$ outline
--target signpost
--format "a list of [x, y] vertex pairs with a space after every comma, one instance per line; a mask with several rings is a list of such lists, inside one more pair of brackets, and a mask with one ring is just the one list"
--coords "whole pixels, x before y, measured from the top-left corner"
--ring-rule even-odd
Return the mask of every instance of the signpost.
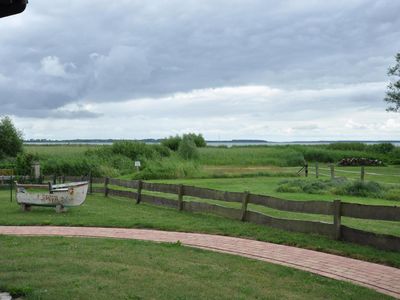
[[135, 160], [134, 165], [138, 173], [140, 171], [141, 163], [140, 161], [136, 161]]

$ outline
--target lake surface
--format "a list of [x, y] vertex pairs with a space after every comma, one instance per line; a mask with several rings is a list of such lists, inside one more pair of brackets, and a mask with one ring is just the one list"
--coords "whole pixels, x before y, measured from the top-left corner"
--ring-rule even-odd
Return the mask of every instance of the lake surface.
[[[288, 142], [254, 142], [250, 141], [248, 142], [242, 141], [238, 142], [234, 141], [208, 141], [207, 144], [209, 146], [225, 146], [229, 147], [236, 146], [254, 146], [271, 145], [269, 146], [278, 145], [316, 145], [331, 144], [337, 141], [310, 141]], [[30, 145], [110, 145], [113, 143], [108, 141], [107, 142], [73, 141], [56, 141], [52, 142], [48, 141], [42, 142], [30, 142], [28, 141], [23, 144]], [[357, 141], [367, 144], [376, 144], [386, 142], [384, 141]], [[396, 146], [400, 148], [400, 141], [388, 141]], [[145, 142], [150, 144], [154, 144], [157, 142]], [[346, 142], [340, 141], [344, 143]]]

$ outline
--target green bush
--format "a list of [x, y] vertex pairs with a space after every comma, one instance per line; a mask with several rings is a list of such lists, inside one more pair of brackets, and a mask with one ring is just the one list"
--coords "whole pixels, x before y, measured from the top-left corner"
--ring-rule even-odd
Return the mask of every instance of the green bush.
[[383, 154], [387, 154], [393, 151], [396, 147], [391, 143], [380, 143], [378, 144], [374, 144], [369, 146], [369, 149], [374, 152]]
[[61, 159], [56, 157], [52, 157], [44, 161], [41, 161], [43, 174], [52, 175], [50, 174], [65, 175], [87, 175], [91, 171], [93, 176], [100, 176], [102, 175], [99, 169], [100, 165], [98, 161], [89, 159], [88, 157], [82, 156], [83, 157], [78, 157], [74, 159]]
[[14, 124], [13, 124], [11, 119], [7, 116], [0, 120], [0, 159], [6, 156], [16, 157], [20, 153], [21, 153], [23, 149], [23, 145], [22, 132], [15, 128]]
[[183, 134], [183, 136], [175, 135], [177, 136], [171, 136], [162, 140], [160, 144], [168, 148], [173, 151], [178, 151], [180, 145], [183, 139], [190, 139], [195, 143], [196, 147], [200, 147], [199, 148], [207, 146], [206, 142], [202, 134], [188, 133], [187, 134]]
[[157, 153], [152, 145], [149, 145], [142, 142], [130, 141], [117, 141], [119, 142], [114, 142], [112, 146], [111, 147], [113, 153], [117, 154], [121, 154], [133, 160], [137, 160], [140, 157], [150, 158], [154, 158], [157, 154]]
[[32, 163], [39, 160], [39, 156], [37, 154], [27, 153], [21, 153], [17, 155], [16, 160], [16, 173], [19, 175], [30, 175], [31, 173]]
[[384, 195], [384, 189], [379, 183], [373, 182], [372, 181], [366, 182], [357, 181], [345, 185], [345, 186], [340, 189], [336, 190], [336, 193], [346, 195], [350, 195], [354, 196], [365, 197], [382, 198]]
[[390, 152], [389, 157], [389, 161], [391, 164], [400, 165], [400, 147], [396, 147], [393, 151]]
[[15, 169], [16, 167], [16, 158], [12, 157], [6, 157], [2, 159], [0, 159], [0, 169]]
[[171, 151], [170, 148], [164, 145], [160, 144], [153, 144], [155, 145], [151, 145], [156, 152], [162, 157], [169, 157], [171, 155]]
[[173, 151], [177, 151], [179, 147], [179, 145], [182, 139], [179, 135], [175, 135], [177, 136], [171, 136], [162, 140], [160, 144], [168, 148]]
[[193, 139], [189, 136], [184, 136], [182, 140], [179, 145], [178, 152], [181, 157], [186, 160], [191, 160], [200, 158], [199, 157], [199, 153], [195, 143]]
[[201, 148], [202, 147], [206, 147], [207, 145], [205, 140], [202, 134], [188, 133], [183, 135], [182, 139], [188, 138], [193, 140], [196, 146], [197, 147]]

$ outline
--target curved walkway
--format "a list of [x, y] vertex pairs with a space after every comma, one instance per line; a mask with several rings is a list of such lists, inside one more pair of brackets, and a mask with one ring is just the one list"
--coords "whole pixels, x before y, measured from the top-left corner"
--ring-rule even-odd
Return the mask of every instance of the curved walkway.
[[0, 234], [9, 235], [52, 236], [67, 236], [133, 239], [160, 242], [175, 242], [179, 241], [186, 246], [204, 249], [237, 255], [291, 267], [335, 279], [347, 281], [373, 289], [396, 298], [400, 298], [400, 269], [344, 257], [305, 249], [233, 237], [194, 233], [172, 232], [155, 230], [116, 228], [81, 227], [34, 226], [0, 226]]

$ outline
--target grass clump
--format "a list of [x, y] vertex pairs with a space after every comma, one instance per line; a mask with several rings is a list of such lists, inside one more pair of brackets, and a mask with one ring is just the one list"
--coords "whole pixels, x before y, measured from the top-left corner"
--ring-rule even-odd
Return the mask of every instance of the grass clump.
[[345, 195], [357, 196], [361, 197], [384, 198], [385, 190], [383, 186], [378, 183], [372, 181], [364, 182], [359, 181], [355, 181], [355, 182], [348, 183], [341, 187], [338, 187], [335, 191], [336, 194]]
[[329, 181], [315, 180], [310, 181], [299, 179], [294, 180], [284, 180], [280, 182], [276, 190], [277, 192], [290, 193], [298, 193], [319, 194], [327, 194], [332, 187], [334, 187], [333, 183]]
[[288, 193], [326, 194], [343, 195], [370, 198], [379, 198], [391, 200], [400, 200], [400, 189], [392, 187], [388, 187], [373, 181], [361, 182], [363, 181], [351, 181], [345, 178], [336, 178], [332, 180], [303, 180], [305, 179], [287, 180], [281, 181], [276, 189], [277, 192]]

